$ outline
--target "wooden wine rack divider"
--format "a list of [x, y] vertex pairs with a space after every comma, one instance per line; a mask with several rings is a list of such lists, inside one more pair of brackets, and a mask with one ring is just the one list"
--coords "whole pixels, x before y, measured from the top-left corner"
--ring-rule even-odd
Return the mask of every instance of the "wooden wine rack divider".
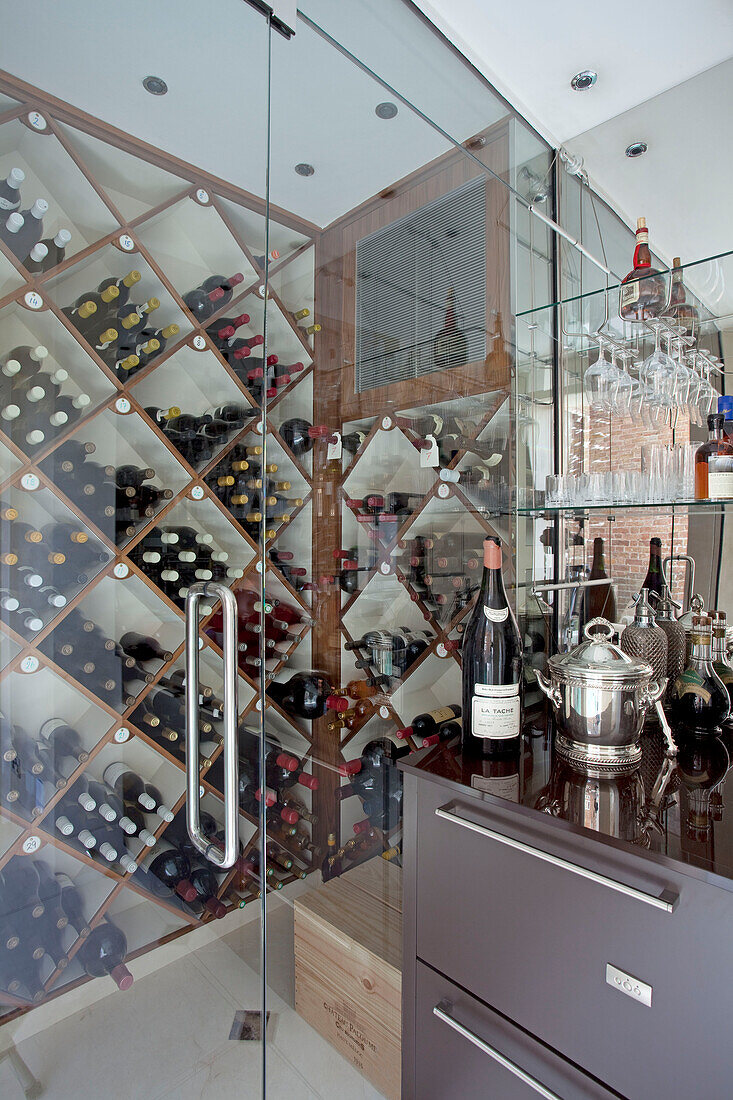
[[[113, 557], [30, 642], [3, 622], [0, 627], [20, 650], [0, 672], [0, 682], [18, 673], [24, 658], [35, 653], [41, 665], [99, 709], [111, 725], [67, 779], [67, 786], [49, 800], [40, 816], [32, 822], [4, 807], [0, 813], [22, 831], [0, 858], [0, 869], [13, 856], [22, 854], [24, 841], [34, 834], [113, 882], [112, 890], [89, 919], [93, 928], [125, 890], [185, 922], [183, 926], [129, 951], [131, 960], [213, 919], [207, 914], [200, 920], [138, 886], [129, 875], [106, 867], [45, 829], [43, 824], [60, 799], [124, 725], [133, 737], [183, 774], [185, 764], [133, 722], [132, 715], [185, 651], [182, 639], [128, 708], [118, 711], [57, 664], [39, 647], [63, 621], [121, 562], [184, 627], [184, 614], [129, 557], [132, 550], [190, 496], [191, 489], [198, 486], [250, 555], [242, 576], [230, 585], [234, 591], [258, 581], [258, 546], [205, 482], [233, 448], [251, 435], [255, 441], [262, 411], [206, 332], [223, 315], [234, 315], [253, 301], [259, 307], [265, 274], [221, 199], [265, 216], [262, 199], [179, 161], [7, 74], [0, 73], [0, 91], [22, 102], [0, 116], [0, 125], [24, 120], [30, 110], [40, 110], [48, 122], [47, 139], [58, 141], [78, 171], [90, 184], [118, 226], [50, 271], [31, 277], [0, 240], [0, 255], [12, 264], [23, 284], [0, 297], [0, 310], [23, 305], [24, 296], [33, 289], [43, 297], [44, 306], [111, 386], [111, 393], [47, 445], [30, 456], [0, 430], [0, 442], [21, 465], [0, 482], [0, 496], [18, 487], [26, 473], [38, 475], [41, 486], [75, 515]], [[188, 480], [124, 546], [115, 545], [45, 474], [42, 465], [69, 437], [84, 438], [84, 430], [100, 415], [112, 413], [121, 394], [130, 401], [130, 416], [168, 451]], [[66, 303], [62, 284], [57, 302], [56, 280], [113, 247], [123, 233], [134, 241], [134, 251], [119, 250], [118, 261], [142, 262], [170, 297], [183, 319], [182, 331], [158, 357], [123, 383], [95, 352], [60, 309]], [[201, 355], [212, 355], [253, 415], [199, 471], [189, 464], [147, 414], [136, 394], [141, 383], [200, 336], [206, 345]], [[176, 285], [145, 242], [146, 225], [194, 197], [199, 186], [209, 191], [209, 203], [252, 269], [253, 278], [202, 326], [189, 312]], [[271, 280], [313, 248], [315, 256], [314, 321], [322, 314], [323, 330], [311, 344], [270, 282], [266, 306], [285, 322], [309, 362], [266, 406], [268, 419], [308, 377], [314, 381], [314, 422], [341, 428], [338, 404], [322, 396], [326, 375], [316, 373], [316, 353], [323, 364], [335, 348], [343, 358], [343, 329], [349, 331], [348, 309], [323, 276], [344, 269], [341, 238], [278, 208], [270, 207], [271, 221], [299, 232], [306, 240], [268, 270]], [[317, 440], [312, 453], [313, 476], [286, 445], [275, 422], [267, 422], [267, 436], [281, 448], [307, 487], [291, 520], [310, 508], [312, 529], [312, 579], [339, 572], [330, 551], [341, 544], [341, 516], [320, 523], [321, 501], [330, 494], [339, 509], [348, 509], [344, 485], [383, 428], [383, 417], [395, 418], [395, 404], [376, 413], [368, 408], [373, 421], [362, 447], [337, 476], [326, 470], [326, 446]], [[415, 511], [403, 520], [391, 541], [375, 543], [376, 564], [342, 607], [337, 583], [330, 592], [314, 589], [310, 604], [267, 557], [264, 567], [305, 615], [317, 620], [292, 644], [291, 655], [306, 637], [312, 636], [313, 664], [341, 683], [341, 656], [332, 639], [353, 640], [343, 620], [362, 592], [439, 491], [437, 478]], [[126, 221], [58, 121], [188, 181], [167, 199]], [[319, 821], [312, 826], [313, 841], [323, 850], [328, 832], [340, 833], [340, 804], [336, 799], [338, 767], [347, 748], [373, 716], [369, 713], [351, 729], [329, 732], [328, 717], [313, 722], [308, 731], [271, 699], [266, 710], [288, 725], [307, 747], [298, 754], [310, 759], [321, 786], [311, 799]], [[400, 714], [394, 694], [444, 645], [443, 658], [461, 664], [450, 636], [471, 608], [471, 602], [442, 626], [411, 588], [401, 568], [391, 570], [428, 622], [436, 637], [386, 696], [386, 706], [396, 729], [408, 724], [412, 714]], [[468, 389], [476, 393], [475, 375], [483, 373], [492, 398], [474, 436], [479, 437], [508, 395], [508, 368], [503, 346], [491, 362], [465, 366]], [[474, 518], [486, 533], [496, 533], [490, 519], [475, 509], [457, 484], [449, 485], [449, 499]], [[49, 999], [90, 980], [83, 976], [58, 986], [63, 971], [54, 970], [43, 986]], [[240, 676], [252, 693], [239, 716], [258, 720], [258, 681], [240, 669]], [[27, 1000], [2, 993], [3, 1001], [14, 1009], [2, 1022], [33, 1007]], [[244, 847], [246, 854], [259, 840], [258, 821], [240, 809], [240, 816], [254, 829]], [[200, 769], [200, 784], [206, 793], [221, 800], [221, 793], [207, 780], [208, 766]], [[388, 833], [374, 832], [385, 849], [399, 833], [399, 824]], [[237, 872], [232, 870], [221, 881], [219, 896], [225, 899]], [[202, 634], [205, 647], [221, 659], [221, 649], [211, 638]], [[415, 434], [392, 423], [390, 428], [415, 445]], [[176, 813], [185, 802], [185, 784], [181, 773], [182, 793], [172, 808]], [[263, 556], [287, 528], [282, 525], [263, 549]], [[84, 941], [78, 937], [68, 952], [72, 959]], [[455, 468], [467, 452], [461, 450], [450, 465]], [[212, 764], [223, 751], [219, 745], [210, 756]], [[166, 824], [162, 821], [154, 836], [164, 835]], [[429, 376], [435, 393], [439, 377]], [[283, 874], [284, 884], [296, 877]]]

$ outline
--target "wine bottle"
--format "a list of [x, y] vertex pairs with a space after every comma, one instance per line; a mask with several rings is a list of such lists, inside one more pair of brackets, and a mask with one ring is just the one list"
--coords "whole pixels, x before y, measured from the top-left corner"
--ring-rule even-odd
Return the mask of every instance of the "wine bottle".
[[84, 913], [84, 909], [80, 892], [68, 875], [62, 872], [54, 872], [60, 889], [60, 902], [68, 921], [80, 937], [85, 937], [89, 935], [91, 929]]
[[[648, 590], [648, 598], [653, 610], [663, 594], [664, 582], [661, 557], [662, 547], [662, 540], [658, 537], [652, 537], [650, 541], [650, 553], [647, 573], [641, 587]], [[613, 614], [605, 614], [611, 621], [615, 621], [615, 599], [612, 606]], [[593, 570], [590, 577], [593, 578]]]
[[507, 600], [502, 573], [502, 557], [501, 540], [494, 536], [484, 539], [484, 569], [479, 597], [464, 635], [462, 651], [463, 673], [462, 720], [463, 728], [462, 750], [469, 756], [510, 755], [518, 750], [521, 728], [523, 682], [522, 667], [522, 643], [516, 620]]
[[[586, 623], [597, 617], [602, 617], [612, 622], [616, 622], [617, 612], [615, 595], [612, 583], [599, 583], [585, 587], [583, 605], [584, 619]], [[607, 580], [604, 557], [604, 540], [597, 536], [594, 540], [594, 548], [592, 564], [589, 579], [602, 582]]]
[[327, 840], [327, 850], [321, 868], [324, 883], [340, 875], [342, 870], [342, 865], [337, 853], [336, 833], [329, 833]]
[[16, 238], [23, 228], [24, 224], [24, 219], [19, 211], [15, 211], [6, 216], [4, 213], [0, 219], [0, 238], [7, 246], [13, 250], [12, 246]]
[[0, 182], [0, 216], [7, 218], [10, 213], [20, 210], [21, 201], [20, 188], [25, 179], [25, 173], [18, 167], [11, 169], [7, 177]]
[[52, 238], [48, 238], [38, 244], [45, 246], [45, 254], [40, 263], [33, 262], [33, 249], [25, 265], [27, 270], [31, 273], [38, 273], [48, 271], [59, 265], [65, 259], [66, 249], [71, 239], [71, 234], [67, 229], [62, 229]]
[[[174, 892], [185, 901], [189, 903], [195, 900], [197, 896], [197, 890], [190, 881], [191, 867], [189, 859], [183, 852], [172, 847], [166, 847], [159, 843], [159, 847], [164, 848], [154, 858], [148, 868], [150, 874], [169, 890]], [[159, 892], [153, 884], [153, 889]]]
[[727, 616], [725, 611], [711, 611], [712, 623], [712, 661], [714, 669], [727, 691], [731, 708], [733, 708], [733, 670], [727, 655]]
[[460, 706], [455, 704], [419, 714], [413, 720], [411, 725], [396, 732], [399, 739], [404, 739], [417, 736], [426, 737], [436, 735], [444, 724], [454, 722], [461, 717], [462, 711]]
[[89, 754], [85, 749], [81, 738], [77, 730], [70, 726], [61, 718], [53, 718], [45, 720], [39, 731], [39, 736], [49, 747], [53, 755], [59, 759], [70, 758], [76, 763], [83, 763], [87, 761]]
[[13, 911], [23, 914], [23, 919], [40, 919], [46, 911], [40, 897], [41, 882], [37, 868], [32, 861], [15, 856], [4, 866], [0, 875], [0, 883], [2, 887], [3, 906], [6, 911]]
[[243, 282], [244, 276], [239, 272], [227, 278], [220, 276], [212, 276], [205, 280], [201, 285], [186, 293], [183, 297], [183, 301], [198, 322], [206, 321], [216, 311], [226, 306], [232, 297], [234, 287]]
[[153, 660], [159, 660], [166, 663], [172, 659], [172, 653], [162, 648], [155, 638], [132, 631], [127, 631], [120, 639], [120, 645], [125, 652], [139, 661], [145, 662]]
[[37, 199], [31, 208], [19, 212], [20, 216], [24, 219], [23, 224], [19, 231], [11, 236], [7, 243], [18, 259], [24, 262], [33, 248], [41, 239], [43, 231], [43, 219], [48, 210], [48, 203], [43, 199]]
[[127, 990], [133, 983], [133, 977], [125, 963], [128, 948], [125, 934], [107, 917], [91, 931], [76, 956], [86, 972], [93, 977], [109, 975], [120, 990]]

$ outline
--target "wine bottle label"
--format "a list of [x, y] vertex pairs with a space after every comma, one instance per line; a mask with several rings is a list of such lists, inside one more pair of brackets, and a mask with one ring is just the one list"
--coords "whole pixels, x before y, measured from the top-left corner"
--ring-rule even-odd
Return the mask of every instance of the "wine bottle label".
[[515, 774], [510, 776], [490, 777], [471, 775], [471, 787], [484, 793], [488, 793], [500, 798], [517, 803], [519, 802], [519, 775]]
[[476, 683], [474, 687], [474, 693], [472, 701], [472, 732], [474, 736], [495, 739], [507, 739], [520, 736], [520, 713], [519, 684], [495, 685], [488, 685]]
[[639, 280], [634, 280], [625, 284], [621, 288], [620, 303], [622, 308], [632, 305], [638, 301], [640, 296]]
[[509, 611], [508, 606], [500, 609], [494, 609], [485, 605], [483, 606], [484, 614], [487, 620], [494, 623], [500, 623], [507, 620]]
[[730, 498], [733, 497], [733, 471], [717, 471], [710, 469], [708, 471], [708, 497], [712, 499]]

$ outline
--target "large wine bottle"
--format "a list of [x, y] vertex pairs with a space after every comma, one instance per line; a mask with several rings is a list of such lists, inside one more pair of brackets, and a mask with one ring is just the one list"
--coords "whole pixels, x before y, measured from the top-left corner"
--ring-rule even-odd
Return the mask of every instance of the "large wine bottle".
[[521, 727], [523, 677], [522, 672], [522, 643], [516, 620], [507, 600], [501, 569], [502, 559], [501, 540], [495, 536], [484, 539], [484, 566], [481, 588], [475, 608], [465, 632], [463, 646], [463, 695], [462, 700], [463, 752], [474, 757], [505, 755], [518, 751]]
[[87, 973], [92, 977], [110, 975], [120, 990], [127, 990], [133, 984], [133, 976], [124, 964], [127, 951], [127, 940], [123, 933], [108, 917], [94, 929], [85, 941], [77, 956]]

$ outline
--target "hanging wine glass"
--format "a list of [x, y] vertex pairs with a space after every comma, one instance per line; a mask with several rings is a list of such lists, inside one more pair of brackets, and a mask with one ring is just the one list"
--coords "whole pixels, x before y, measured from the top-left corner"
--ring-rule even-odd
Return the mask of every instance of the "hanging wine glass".
[[603, 411], [609, 409], [609, 376], [612, 372], [611, 364], [606, 357], [605, 341], [599, 336], [598, 341], [598, 359], [585, 370], [584, 377], [584, 392], [587, 403], [591, 411]]
[[619, 350], [614, 352], [612, 361], [614, 365], [617, 358], [621, 360], [621, 368], [616, 366], [617, 373], [613, 396], [613, 410], [616, 415], [622, 417], [630, 415], [632, 399], [634, 388], [634, 381], [628, 371], [628, 364], [634, 353], [629, 350]]

